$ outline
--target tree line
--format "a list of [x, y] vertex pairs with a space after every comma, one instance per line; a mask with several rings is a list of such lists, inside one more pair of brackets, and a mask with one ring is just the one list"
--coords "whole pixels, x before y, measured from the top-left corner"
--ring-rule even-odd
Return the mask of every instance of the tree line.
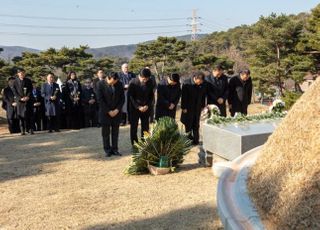
[[131, 61], [125, 58], [103, 57], [95, 60], [92, 55], [86, 52], [89, 46], [81, 46], [77, 48], [70, 48], [64, 47], [60, 49], [50, 48], [37, 54], [26, 52], [10, 61], [0, 60], [0, 88], [4, 87], [7, 77], [13, 76], [17, 67], [23, 67], [28, 75], [38, 82], [42, 81], [42, 76], [49, 72], [53, 72], [64, 78], [69, 71], [76, 71], [80, 79], [92, 76], [98, 69], [111, 70], [117, 71], [123, 62], [129, 61], [130, 71], [137, 72], [147, 66], [151, 67], [155, 75], [159, 80], [170, 73], [178, 72], [183, 76], [189, 76], [191, 72], [198, 69], [209, 70], [215, 65], [220, 64], [232, 74], [233, 71], [237, 72], [241, 69], [250, 67], [256, 91], [269, 94], [274, 93], [276, 88], [283, 96], [284, 92], [283, 82], [287, 79], [292, 79], [295, 83], [296, 92], [302, 91], [299, 86], [307, 72], [315, 73], [319, 70], [320, 52], [320, 4], [309, 13], [301, 13], [297, 15], [272, 14], [268, 16], [261, 16], [257, 23], [250, 25], [243, 25], [221, 32], [215, 32], [197, 41], [189, 42], [179, 40], [174, 37], [159, 37], [155, 41], [139, 44]]

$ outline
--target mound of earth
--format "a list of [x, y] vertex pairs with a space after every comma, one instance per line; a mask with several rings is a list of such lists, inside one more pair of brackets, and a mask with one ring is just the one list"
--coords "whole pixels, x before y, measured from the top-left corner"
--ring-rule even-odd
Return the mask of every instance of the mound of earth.
[[311, 88], [299, 99], [289, 112], [286, 117], [265, 144], [256, 163], [251, 169], [248, 180], [248, 186], [249, 192], [263, 220], [269, 220], [264, 223], [273, 225], [272, 229], [320, 229], [320, 100], [320, 77], [313, 84]]

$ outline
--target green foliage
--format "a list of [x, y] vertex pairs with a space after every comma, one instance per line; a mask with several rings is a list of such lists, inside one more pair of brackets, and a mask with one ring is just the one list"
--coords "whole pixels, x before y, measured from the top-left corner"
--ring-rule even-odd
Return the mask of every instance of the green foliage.
[[93, 77], [95, 72], [99, 69], [103, 69], [105, 71], [110, 71], [114, 66], [114, 60], [108, 57], [104, 57], [97, 60], [93, 58], [91, 54], [86, 53], [87, 46], [81, 46], [78, 48], [70, 48], [64, 47], [59, 50], [53, 48], [40, 52], [39, 54], [26, 52], [22, 53], [21, 57], [15, 57], [12, 59], [12, 63], [6, 63], [2, 60], [0, 60], [0, 70], [1, 80], [14, 75], [16, 67], [22, 67], [26, 70], [26, 74], [39, 84], [41, 84], [44, 80], [44, 76], [49, 72], [53, 72], [57, 74], [64, 80], [67, 73], [72, 70], [77, 72], [79, 78], [82, 79], [85, 77]]
[[167, 73], [166, 68], [167, 66], [171, 66], [183, 61], [187, 57], [188, 53], [186, 52], [188, 44], [184, 41], [178, 40], [174, 37], [159, 37], [154, 41], [149, 43], [139, 44], [135, 53], [135, 63], [138, 63], [137, 59], [146, 63], [151, 63], [155, 69], [155, 73], [159, 80]]
[[297, 92], [295, 92], [287, 91], [282, 98], [282, 99], [285, 103], [285, 109], [288, 110], [292, 107], [295, 102], [299, 99], [302, 94], [303, 93]]
[[150, 61], [146, 61], [137, 57], [135, 57], [131, 59], [129, 63], [129, 67], [130, 71], [131, 71], [135, 73], [139, 73], [141, 69], [147, 66], [151, 66], [152, 64], [152, 62]]
[[289, 78], [294, 77], [297, 82], [302, 82], [303, 74], [302, 72], [311, 67], [311, 63], [303, 54], [298, 52], [296, 47], [299, 41], [299, 37], [302, 33], [303, 25], [296, 17], [291, 16], [271, 14], [269, 17], [261, 17], [259, 21], [253, 26], [253, 37], [248, 44], [247, 55], [249, 56], [248, 60], [252, 67], [253, 65], [252, 72], [256, 80], [263, 79], [265, 84], [276, 86], [282, 91], [282, 84], [284, 80]]
[[191, 147], [191, 143], [189, 139], [184, 135], [179, 132], [178, 126], [174, 119], [167, 117], [163, 117], [165, 118], [160, 118], [153, 128], [150, 134], [145, 134], [145, 138], [140, 140], [134, 145], [134, 149], [131, 163], [125, 171], [125, 173], [133, 175], [137, 174], [141, 174], [148, 173], [148, 162], [155, 166], [159, 166], [161, 156], [165, 156], [167, 157], [171, 167], [176, 167], [183, 162], [183, 158], [189, 151]]
[[221, 124], [225, 125], [226, 124], [238, 123], [249, 122], [255, 122], [265, 120], [270, 120], [282, 118], [287, 114], [284, 112], [267, 112], [265, 113], [257, 114], [245, 116], [246, 115], [240, 114], [239, 115], [232, 117], [223, 117], [216, 115], [211, 116], [207, 121], [208, 124], [212, 124], [214, 125]]

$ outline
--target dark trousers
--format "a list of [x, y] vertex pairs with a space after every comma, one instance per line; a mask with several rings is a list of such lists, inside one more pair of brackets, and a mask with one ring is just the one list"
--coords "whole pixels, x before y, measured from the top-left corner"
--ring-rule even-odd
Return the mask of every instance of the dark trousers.
[[67, 127], [71, 129], [79, 129], [83, 127], [84, 120], [83, 119], [83, 111], [81, 106], [77, 105], [72, 105], [74, 106], [70, 107], [68, 112], [67, 119]]
[[150, 123], [153, 123], [155, 119], [155, 101], [153, 101], [153, 102], [150, 109]]
[[32, 115], [28, 115], [30, 116], [24, 116], [26, 117], [19, 116], [20, 131], [23, 133], [25, 133], [26, 130], [29, 131], [33, 130], [34, 120]]
[[[103, 143], [103, 147], [105, 151], [118, 151], [118, 146], [119, 128], [119, 122], [117, 122], [111, 121], [111, 124], [103, 124], [101, 125], [102, 129], [102, 135]], [[111, 134], [111, 140], [112, 144], [110, 147], [110, 132]]]
[[33, 114], [34, 118], [33, 129], [37, 131], [41, 131], [43, 129], [42, 124], [42, 117], [43, 117], [41, 113], [41, 111], [36, 110], [36, 112], [35, 110]]
[[149, 122], [150, 112], [149, 110], [144, 113], [143, 113], [138, 110], [133, 110], [135, 111], [130, 112], [130, 137], [132, 146], [135, 142], [138, 142], [137, 131], [138, 127], [139, 119], [141, 120], [141, 136], [143, 139], [144, 133], [149, 131]]
[[123, 112], [122, 111], [121, 117], [121, 121], [122, 125], [125, 125], [127, 122], [128, 114]]
[[85, 127], [96, 127], [97, 125], [97, 115], [96, 110], [91, 110], [93, 111], [89, 111], [84, 114], [84, 117]]
[[187, 133], [189, 133], [188, 138], [193, 141], [193, 144], [198, 144], [199, 142], [199, 132], [200, 124], [200, 120], [196, 118], [194, 118], [192, 123], [185, 125], [186, 134]]
[[48, 126], [49, 131], [56, 130], [54, 131], [58, 131], [59, 129], [59, 118], [58, 120], [57, 116], [47, 116]]
[[7, 119], [9, 132], [12, 134], [14, 133], [18, 133], [20, 132], [19, 121], [18, 119]]

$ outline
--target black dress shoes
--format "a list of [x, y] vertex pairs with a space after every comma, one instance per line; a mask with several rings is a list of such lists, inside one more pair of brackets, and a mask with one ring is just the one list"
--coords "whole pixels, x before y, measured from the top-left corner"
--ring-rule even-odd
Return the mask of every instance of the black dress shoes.
[[112, 151], [109, 149], [104, 149], [106, 157], [111, 157], [112, 155]]
[[117, 151], [113, 151], [113, 155], [120, 156], [122, 156], [122, 154]]

